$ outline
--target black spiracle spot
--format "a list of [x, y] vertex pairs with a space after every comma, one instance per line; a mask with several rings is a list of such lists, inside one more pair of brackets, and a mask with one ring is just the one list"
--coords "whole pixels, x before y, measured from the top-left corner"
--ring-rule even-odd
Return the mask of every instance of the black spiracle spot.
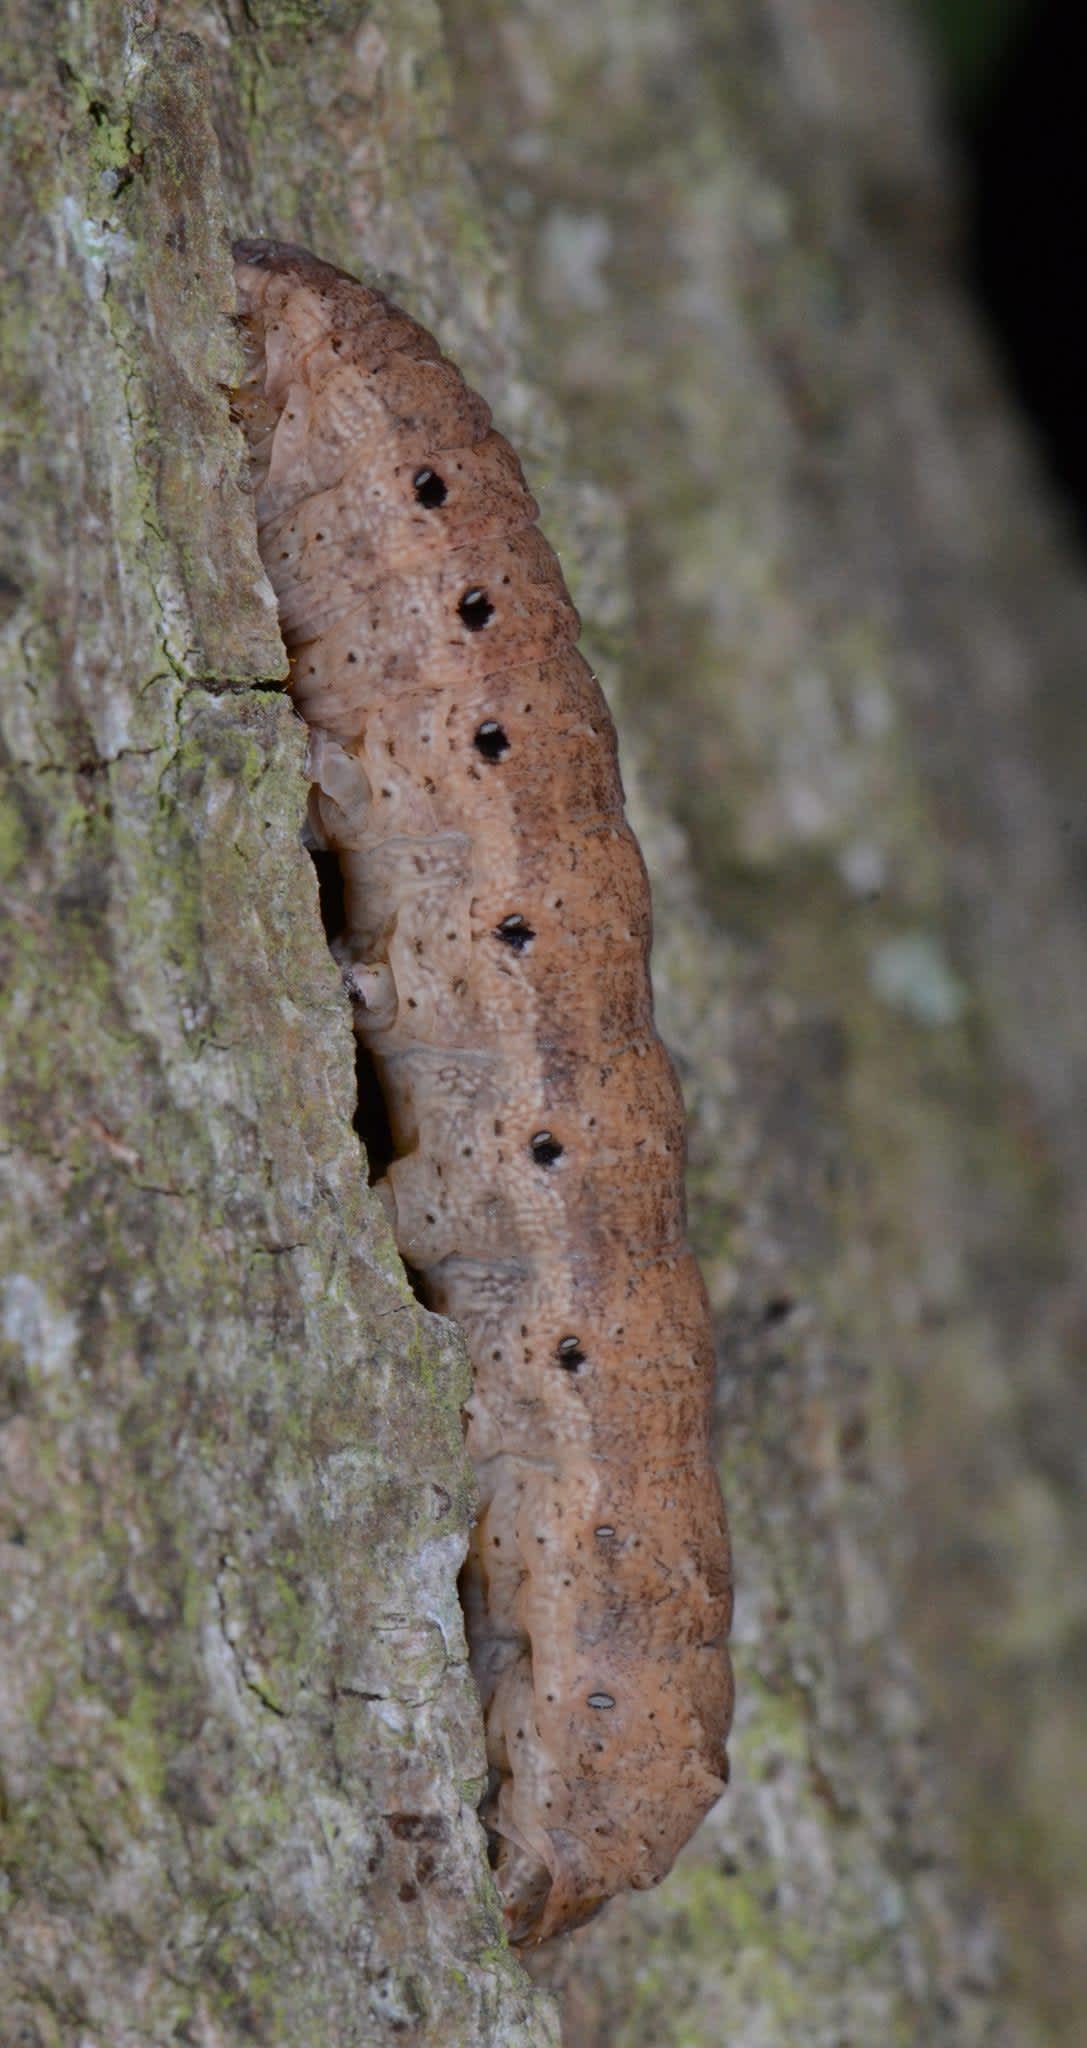
[[563, 1156], [564, 1149], [561, 1143], [555, 1139], [551, 1132], [546, 1130], [535, 1133], [530, 1142], [530, 1149], [534, 1162], [542, 1167], [549, 1168]]
[[495, 720], [485, 720], [479, 726], [474, 736], [473, 743], [476, 749], [483, 758], [491, 762], [498, 762], [510, 749], [510, 742], [503, 728]]
[[516, 953], [523, 953], [537, 934], [522, 915], [514, 913], [504, 918], [496, 928], [496, 936]]
[[448, 495], [448, 488], [443, 478], [428, 467], [423, 467], [416, 472], [412, 480], [414, 493], [419, 504], [428, 509], [436, 509], [443, 505]]
[[555, 1349], [559, 1365], [567, 1372], [577, 1372], [586, 1361], [586, 1356], [576, 1336], [568, 1335], [561, 1339]]
[[493, 617], [495, 610], [484, 589], [474, 585], [462, 594], [457, 607], [458, 614], [463, 624], [472, 632], [477, 632], [485, 628]]

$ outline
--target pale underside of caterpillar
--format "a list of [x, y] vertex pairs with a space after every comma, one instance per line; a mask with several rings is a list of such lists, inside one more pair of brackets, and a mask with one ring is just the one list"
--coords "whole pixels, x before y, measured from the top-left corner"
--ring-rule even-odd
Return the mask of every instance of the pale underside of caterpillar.
[[676, 1080], [651, 1020], [648, 879], [623, 813], [614, 731], [600, 688], [574, 645], [580, 626], [514, 452], [429, 333], [378, 293], [291, 245], [244, 241], [235, 250], [246, 377], [233, 399], [250, 448], [261, 555], [278, 600], [295, 704], [311, 728], [311, 832], [342, 869], [344, 916], [336, 947], [386, 1102], [395, 1155], [382, 1188], [399, 1248], [429, 1304], [462, 1326], [475, 1373], [465, 1424], [481, 1502], [462, 1582], [471, 1659], [484, 1708], [490, 1785], [483, 1812], [511, 1936], [536, 1942], [583, 1921], [615, 1891], [656, 1883], [722, 1789], [733, 1692], [727, 1647], [731, 1594], [727, 1533], [708, 1441], [713, 1350], [704, 1287], [684, 1238], [684, 1118]]

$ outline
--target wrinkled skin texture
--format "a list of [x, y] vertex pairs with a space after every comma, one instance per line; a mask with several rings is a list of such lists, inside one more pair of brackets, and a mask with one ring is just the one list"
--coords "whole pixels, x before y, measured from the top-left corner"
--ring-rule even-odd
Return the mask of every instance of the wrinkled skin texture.
[[511, 1936], [534, 1943], [580, 1923], [617, 1890], [656, 1883], [722, 1789], [733, 1693], [726, 1643], [731, 1605], [727, 1536], [708, 1440], [713, 1351], [704, 1288], [684, 1238], [682, 1102], [651, 1017], [649, 890], [637, 845], [624, 821], [613, 726], [597, 684], [574, 645], [579, 624], [514, 454], [430, 335], [376, 292], [288, 245], [244, 242], [235, 251], [247, 376], [234, 401], [251, 449], [261, 554], [278, 599], [295, 703], [311, 727], [313, 839], [340, 859], [345, 923], [335, 944], [388, 1108], [395, 1155], [383, 1187], [399, 1247], [430, 1303], [464, 1329], [475, 1373], [466, 1426], [482, 1501], [463, 1581], [469, 1643], [485, 1713], [490, 1783], [485, 1812]]

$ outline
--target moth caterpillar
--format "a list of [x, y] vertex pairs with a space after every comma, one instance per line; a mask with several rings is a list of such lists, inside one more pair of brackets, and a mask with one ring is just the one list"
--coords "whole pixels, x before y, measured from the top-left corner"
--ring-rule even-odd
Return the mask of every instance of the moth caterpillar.
[[684, 1240], [684, 1117], [677, 1083], [651, 1019], [649, 883], [624, 813], [614, 731], [601, 691], [575, 645], [580, 625], [513, 451], [431, 335], [376, 291], [291, 245], [248, 240], [235, 249], [246, 375], [233, 400], [249, 444], [261, 555], [278, 600], [295, 704], [311, 729], [311, 833], [340, 862], [345, 913], [337, 950], [385, 1100], [395, 1155], [382, 1188], [398, 1243], [429, 1304], [461, 1324], [475, 1373], [465, 1424], [481, 1502], [462, 1582], [471, 1659], [484, 1710], [490, 1783], [483, 1811], [511, 1937], [536, 1942], [580, 1923], [617, 1890], [656, 1883], [722, 1789], [733, 1690], [726, 1642], [732, 1605], [727, 1533], [708, 1441], [713, 1349], [703, 1282]]

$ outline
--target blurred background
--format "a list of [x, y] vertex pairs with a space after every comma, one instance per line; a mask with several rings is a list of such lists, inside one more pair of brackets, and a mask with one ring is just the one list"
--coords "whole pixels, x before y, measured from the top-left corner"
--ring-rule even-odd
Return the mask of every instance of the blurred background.
[[1085, 286], [1076, 233], [1087, 201], [1087, 141], [1084, 134], [1082, 88], [1087, 26], [1076, 0], [916, 0], [942, 79], [946, 115], [959, 146], [967, 208], [967, 257], [970, 279], [1020, 400], [1030, 416], [1052, 478], [1087, 538], [1087, 408], [1083, 385], [1082, 310]]
[[1085, 441], [1077, 255], [1085, 180], [1078, 8], [1045, 0], [690, 0], [667, 12], [628, 0], [558, 10], [448, 0], [458, 137], [506, 238], [527, 312], [528, 358], [569, 431], [551, 441], [536, 402], [511, 416], [586, 623], [587, 648], [617, 713], [631, 807], [654, 882], [658, 1011], [690, 1108], [691, 1220], [720, 1327], [722, 1460], [738, 1551], [738, 1709], [733, 1790], [674, 1879], [654, 1898], [620, 1902], [554, 1966], [576, 2048], [715, 2041], [1080, 2043], [1087, 1948], [1087, 1382], [1087, 803], [1087, 585], [1082, 544]]

